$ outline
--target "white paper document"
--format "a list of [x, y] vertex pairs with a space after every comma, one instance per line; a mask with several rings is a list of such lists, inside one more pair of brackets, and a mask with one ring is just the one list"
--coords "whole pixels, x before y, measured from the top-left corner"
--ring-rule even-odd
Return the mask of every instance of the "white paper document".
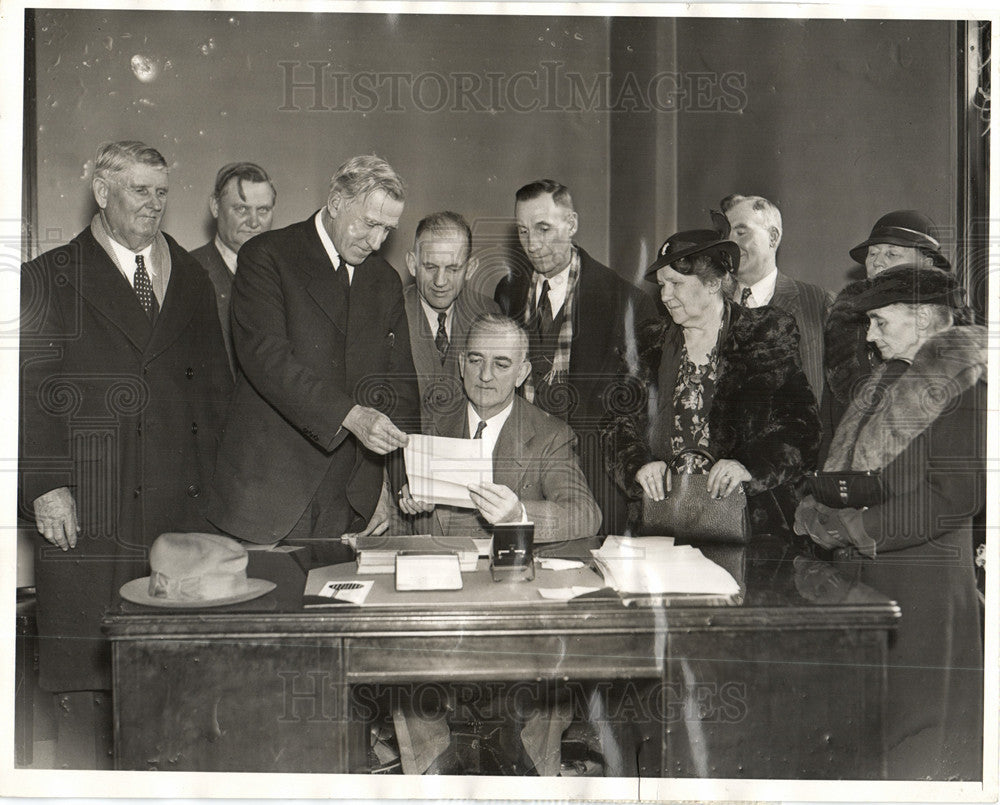
[[651, 537], [635, 538], [608, 536], [601, 549], [592, 551], [596, 564], [602, 573], [607, 584], [620, 593], [659, 594], [681, 594], [735, 596], [740, 592], [739, 584], [725, 569], [708, 559], [695, 547], [673, 545], [673, 538]]
[[409, 442], [403, 450], [410, 492], [414, 499], [438, 505], [446, 505], [464, 508], [475, 508], [467, 488], [469, 484], [491, 483], [493, 475], [492, 457], [482, 440], [441, 437], [416, 434], [409, 434]]

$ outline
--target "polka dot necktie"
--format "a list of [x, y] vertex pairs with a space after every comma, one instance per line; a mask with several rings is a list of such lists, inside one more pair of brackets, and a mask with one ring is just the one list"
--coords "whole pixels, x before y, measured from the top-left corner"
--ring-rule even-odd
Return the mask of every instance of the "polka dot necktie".
[[136, 264], [136, 268], [134, 278], [134, 289], [140, 303], [149, 318], [154, 319], [158, 311], [158, 305], [152, 287], [149, 275], [146, 268], [144, 259], [142, 255], [138, 254], [135, 256]]
[[480, 421], [477, 426], [477, 428], [473, 439], [481, 439], [483, 430], [486, 428], [487, 424], [485, 421]]
[[445, 325], [447, 317], [446, 312], [438, 312], [438, 327], [435, 339], [435, 345], [440, 355], [442, 366], [445, 362], [449, 346], [449, 341]]
[[741, 294], [740, 304], [745, 307], [749, 306], [748, 305], [748, 301], [752, 295], [752, 291], [750, 287], [744, 287]]

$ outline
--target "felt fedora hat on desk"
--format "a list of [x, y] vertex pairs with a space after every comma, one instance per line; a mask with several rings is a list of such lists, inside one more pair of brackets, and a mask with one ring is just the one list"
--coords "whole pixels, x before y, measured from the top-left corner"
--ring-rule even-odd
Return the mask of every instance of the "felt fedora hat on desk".
[[222, 606], [252, 600], [275, 589], [275, 583], [267, 580], [247, 578], [248, 555], [244, 547], [229, 537], [206, 533], [172, 533], [160, 534], [150, 548], [150, 576], [128, 581], [120, 590], [121, 597], [128, 601], [149, 606], [172, 608], [196, 608]]

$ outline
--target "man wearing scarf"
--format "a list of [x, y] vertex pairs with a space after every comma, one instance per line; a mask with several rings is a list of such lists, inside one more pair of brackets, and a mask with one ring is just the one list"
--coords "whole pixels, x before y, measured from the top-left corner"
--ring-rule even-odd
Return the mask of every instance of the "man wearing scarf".
[[200, 508], [213, 471], [219, 431], [231, 391], [231, 380], [212, 288], [208, 277], [188, 253], [159, 230], [169, 188], [167, 164], [160, 152], [140, 142], [126, 141], [103, 145], [96, 157], [92, 188], [98, 209], [89, 226], [66, 245], [47, 252], [21, 267], [21, 307], [19, 487], [23, 515], [34, 522], [39, 535], [35, 562], [41, 687], [57, 694], [58, 729], [55, 765], [65, 768], [110, 768], [110, 649], [99, 625], [122, 583], [147, 573], [148, 547], [161, 532], [207, 530]]

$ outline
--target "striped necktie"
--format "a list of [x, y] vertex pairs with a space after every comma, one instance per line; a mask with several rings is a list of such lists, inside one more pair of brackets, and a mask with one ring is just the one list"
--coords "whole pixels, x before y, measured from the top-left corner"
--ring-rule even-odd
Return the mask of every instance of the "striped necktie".
[[485, 421], [480, 421], [477, 426], [477, 428], [473, 439], [481, 439], [483, 430], [486, 428], [487, 424]]
[[440, 359], [443, 366], [446, 359], [449, 346], [449, 341], [445, 325], [446, 325], [447, 316], [446, 312], [438, 312], [438, 327], [435, 339], [435, 345], [440, 355]]

